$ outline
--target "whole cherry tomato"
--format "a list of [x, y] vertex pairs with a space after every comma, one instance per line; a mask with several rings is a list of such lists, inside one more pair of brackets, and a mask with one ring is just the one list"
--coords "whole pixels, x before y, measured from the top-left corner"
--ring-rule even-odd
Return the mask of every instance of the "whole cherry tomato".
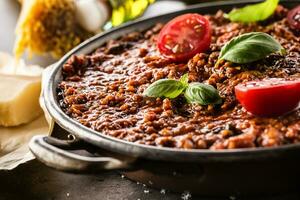
[[259, 81], [252, 81], [242, 84], [240, 84], [235, 87], [235, 91], [236, 97], [243, 107], [249, 112], [255, 115], [266, 117], [274, 117], [279, 116], [294, 110], [299, 106], [300, 98], [300, 79], [293, 80], [289, 80], [278, 78], [272, 78]]
[[160, 52], [167, 57], [172, 59], [175, 61], [184, 61], [194, 56], [195, 54], [206, 51], [209, 47], [211, 42], [211, 29], [209, 21], [203, 16], [198, 14], [185, 14], [175, 18], [167, 23], [162, 29], [159, 34], [157, 42], [158, 47]]
[[293, 9], [289, 11], [287, 16], [288, 22], [291, 28], [298, 30], [300, 30], [300, 5], [298, 6]]

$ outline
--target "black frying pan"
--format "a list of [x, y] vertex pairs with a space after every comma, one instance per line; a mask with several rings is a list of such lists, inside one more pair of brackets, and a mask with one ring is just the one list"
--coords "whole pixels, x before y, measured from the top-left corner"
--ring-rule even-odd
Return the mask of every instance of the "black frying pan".
[[[70, 56], [89, 53], [109, 40], [137, 30], [144, 30], [159, 22], [165, 22], [181, 14], [191, 12], [205, 14], [214, 13], [221, 9], [227, 12], [234, 7], [238, 7], [259, 1], [235, 2], [232, 1], [205, 3], [189, 7], [184, 10], [130, 23], [91, 38], [78, 46], [61, 59], [51, 70], [44, 86], [43, 92], [45, 105], [48, 111], [58, 125], [53, 131], [55, 133], [61, 126], [64, 131], [72, 134], [75, 138], [68, 140], [60, 140], [45, 136], [37, 136], [32, 139], [29, 146], [36, 158], [48, 166], [61, 170], [80, 173], [89, 172], [96, 172], [103, 170], [121, 169], [130, 178], [156, 187], [165, 188], [181, 192], [187, 190], [197, 194], [208, 195], [253, 194], [280, 192], [297, 189], [297, 184], [300, 179], [300, 144], [294, 144], [277, 147], [227, 150], [189, 150], [150, 146], [132, 143], [102, 134], [86, 127], [68, 117], [60, 108], [57, 100], [56, 91], [57, 83], [62, 80], [61, 71], [62, 66]], [[89, 157], [66, 151], [80, 149], [84, 148], [94, 153], [94, 157]], [[300, 4], [300, 0], [280, 1], [285, 7], [293, 7]]]

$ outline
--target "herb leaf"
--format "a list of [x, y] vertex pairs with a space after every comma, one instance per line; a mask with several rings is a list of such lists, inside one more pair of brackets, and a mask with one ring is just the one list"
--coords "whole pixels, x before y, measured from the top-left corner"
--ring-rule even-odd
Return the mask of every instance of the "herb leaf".
[[228, 18], [232, 21], [235, 22], [242, 22], [246, 23], [260, 21], [264, 20], [270, 17], [274, 12], [278, 4], [279, 0], [266, 0], [264, 2], [246, 6], [242, 8], [238, 9], [234, 9], [229, 13], [224, 16]]
[[218, 92], [218, 90], [213, 87], [213, 86], [201, 83], [195, 82], [188, 85], [190, 86], [186, 89], [186, 90], [184, 95], [188, 102], [191, 103], [197, 103], [201, 105], [215, 104], [219, 104], [222, 103], [222, 100]]
[[188, 85], [188, 74], [187, 73], [182, 76], [181, 77], [179, 80], [181, 83], [187, 87]]
[[188, 102], [189, 103], [197, 103], [203, 105], [214, 104], [218, 104], [222, 103], [222, 99], [219, 95], [218, 90], [213, 87], [213, 86], [201, 83], [195, 82], [188, 84], [188, 74], [184, 74], [179, 80], [163, 79], [158, 80], [153, 83], [144, 91], [143, 95], [150, 97], [160, 97], [175, 98], [184, 92], [184, 95]]
[[144, 92], [143, 94], [144, 96], [153, 97], [160, 97], [175, 98], [181, 94], [185, 89], [186, 88], [186, 84], [185, 84], [180, 81], [168, 79], [161, 79], [157, 81], [156, 81], [149, 86]]
[[243, 64], [253, 62], [261, 59], [267, 56], [272, 53], [279, 52], [283, 54], [285, 51], [278, 41], [277, 41], [271, 36], [265, 33], [259, 32], [252, 32], [250, 33], [243, 34], [234, 38], [227, 43], [222, 47], [218, 61], [223, 59], [235, 63]]

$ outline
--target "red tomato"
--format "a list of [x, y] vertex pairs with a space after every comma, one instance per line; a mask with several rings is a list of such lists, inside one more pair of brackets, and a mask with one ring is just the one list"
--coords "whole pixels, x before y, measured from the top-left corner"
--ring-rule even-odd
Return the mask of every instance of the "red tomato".
[[235, 87], [235, 91], [236, 97], [241, 104], [246, 110], [255, 115], [267, 117], [273, 117], [282, 115], [289, 112], [293, 110], [299, 106], [300, 98], [300, 79], [294, 80], [287, 80], [279, 78], [271, 78], [260, 81], [252, 81], [242, 84], [240, 84]]
[[162, 29], [159, 34], [157, 44], [160, 52], [167, 57], [171, 58], [175, 61], [184, 61], [194, 56], [195, 54], [206, 51], [209, 47], [211, 42], [211, 29], [209, 21], [201, 15], [197, 14], [185, 14], [175, 18], [167, 23]]
[[300, 30], [300, 6], [297, 6], [297, 7], [289, 11], [287, 16], [288, 22], [291, 28], [298, 30]]

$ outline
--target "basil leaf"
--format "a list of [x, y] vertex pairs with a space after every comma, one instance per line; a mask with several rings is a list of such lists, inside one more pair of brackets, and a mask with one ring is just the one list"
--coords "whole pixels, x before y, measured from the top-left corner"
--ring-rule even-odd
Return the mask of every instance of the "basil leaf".
[[161, 79], [157, 81], [156, 81], [149, 86], [144, 92], [143, 94], [144, 96], [153, 97], [160, 97], [175, 98], [178, 96], [185, 90], [186, 87], [187, 86], [180, 81], [167, 79]]
[[184, 74], [179, 80], [161, 79], [153, 83], [144, 91], [143, 95], [151, 97], [160, 97], [175, 98], [184, 92], [184, 95], [188, 102], [189, 103], [198, 103], [202, 105], [214, 104], [218, 104], [222, 103], [222, 99], [219, 95], [218, 90], [213, 87], [213, 86], [201, 83], [195, 82], [188, 85], [188, 74]]
[[188, 74], [187, 73], [183, 75], [179, 80], [181, 83], [187, 87], [188, 85]]
[[231, 40], [222, 47], [218, 61], [223, 59], [234, 63], [243, 64], [253, 62], [261, 59], [267, 56], [272, 53], [279, 52], [283, 55], [285, 51], [278, 41], [277, 41], [271, 36], [265, 33], [259, 32], [250, 32], [252, 33], [247, 33], [236, 37]]
[[264, 20], [270, 17], [274, 12], [278, 4], [279, 0], [267, 0], [265, 1], [257, 4], [249, 5], [239, 9], [234, 9], [229, 13], [225, 15], [225, 17], [230, 19], [230, 21], [237, 22], [242, 22], [246, 23], [260, 21]]
[[213, 86], [201, 83], [195, 82], [190, 84], [186, 90], [184, 95], [188, 102], [189, 103], [197, 103], [201, 105], [215, 104], [219, 104], [222, 103], [222, 100], [218, 92], [218, 90], [213, 87]]

